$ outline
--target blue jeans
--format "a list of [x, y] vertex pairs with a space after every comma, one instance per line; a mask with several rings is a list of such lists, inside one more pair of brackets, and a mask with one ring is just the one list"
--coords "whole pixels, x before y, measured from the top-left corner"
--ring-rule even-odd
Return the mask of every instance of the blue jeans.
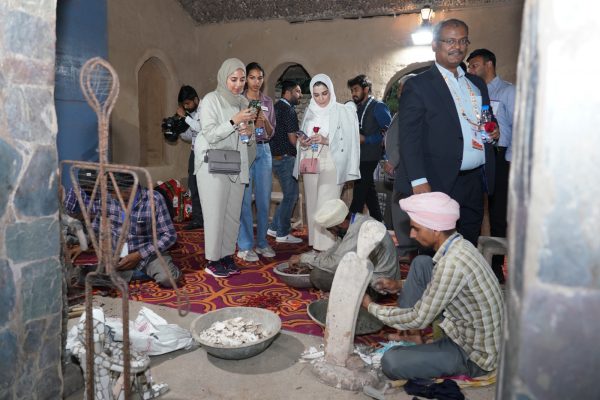
[[254, 194], [257, 213], [257, 232], [256, 245], [260, 248], [265, 248], [268, 244], [266, 239], [267, 233], [270, 201], [272, 186], [272, 161], [269, 143], [263, 144], [257, 144], [256, 157], [250, 168], [249, 175], [249, 182], [244, 191], [240, 220], [240, 228], [238, 238], [238, 247], [240, 251], [248, 250], [254, 248], [253, 229], [252, 196], [254, 186]]
[[291, 227], [290, 223], [295, 204], [298, 198], [299, 188], [298, 182], [293, 176], [293, 170], [296, 157], [287, 155], [283, 155], [280, 160], [274, 159], [272, 163], [274, 172], [280, 183], [281, 189], [283, 194], [283, 198], [276, 210], [271, 223], [270, 229], [276, 231], [278, 237], [283, 237], [288, 235]]

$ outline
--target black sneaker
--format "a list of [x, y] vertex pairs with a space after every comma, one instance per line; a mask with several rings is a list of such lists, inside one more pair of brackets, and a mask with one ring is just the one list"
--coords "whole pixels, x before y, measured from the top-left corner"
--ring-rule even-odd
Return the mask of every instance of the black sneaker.
[[242, 273], [241, 272], [237, 267], [232, 256], [225, 256], [221, 261], [225, 268], [229, 273], [230, 275], [234, 275]]
[[224, 264], [218, 261], [217, 262], [213, 261], [209, 262], [205, 269], [206, 273], [213, 276], [217, 278], [225, 278], [230, 276], [230, 273], [226, 268]]

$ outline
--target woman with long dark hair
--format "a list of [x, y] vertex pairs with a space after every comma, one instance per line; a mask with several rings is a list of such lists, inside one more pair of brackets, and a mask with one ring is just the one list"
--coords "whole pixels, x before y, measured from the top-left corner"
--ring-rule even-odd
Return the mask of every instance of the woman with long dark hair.
[[[258, 63], [252, 62], [246, 66], [246, 89], [243, 96], [254, 106], [255, 114], [253, 138], [250, 138], [250, 142], [254, 141], [256, 145], [256, 156], [249, 169], [249, 181], [245, 188], [240, 219], [240, 229], [238, 239], [238, 257], [245, 261], [254, 262], [259, 260], [257, 253], [269, 258], [275, 257], [275, 253], [267, 241], [267, 235], [270, 201], [272, 186], [272, 160], [269, 141], [274, 132], [275, 124], [275, 116], [272, 99], [261, 91], [264, 80], [264, 70]], [[254, 238], [252, 202], [253, 192], [257, 212], [256, 217], [257, 233], [255, 242]]]

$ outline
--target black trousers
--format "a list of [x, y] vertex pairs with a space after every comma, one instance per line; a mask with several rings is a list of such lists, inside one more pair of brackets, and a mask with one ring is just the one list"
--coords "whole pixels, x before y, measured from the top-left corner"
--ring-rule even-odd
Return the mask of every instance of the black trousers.
[[188, 186], [190, 191], [192, 202], [192, 224], [203, 224], [203, 217], [201, 205], [198, 190], [196, 178], [194, 174], [194, 165], [195, 155], [193, 149], [190, 153], [188, 164]]
[[[508, 191], [510, 164], [505, 158], [506, 151], [507, 147], [498, 147], [497, 149], [495, 166], [496, 170], [495, 181], [495, 190], [493, 195], [488, 197], [489, 203], [490, 225], [491, 235], [497, 237], [506, 237], [507, 227], [507, 211]], [[504, 260], [504, 256], [494, 256], [492, 260], [492, 267], [496, 275], [502, 274], [502, 267]]]
[[378, 164], [378, 161], [360, 161], [360, 167], [361, 179], [354, 181], [353, 196], [352, 202], [350, 206], [350, 212], [355, 213], [362, 213], [366, 203], [370, 216], [378, 221], [382, 221], [382, 216], [377, 194], [374, 183], [373, 175], [374, 171]]
[[410, 218], [407, 213], [400, 208], [399, 203], [400, 200], [408, 197], [411, 195], [394, 192], [393, 195], [391, 206], [394, 230], [398, 245], [397, 248], [399, 257], [406, 257], [412, 252], [418, 250], [418, 242], [410, 237]]
[[496, 158], [495, 190], [493, 195], [489, 197], [489, 205], [491, 232], [491, 236], [506, 237], [507, 225], [507, 208], [509, 175], [510, 163], [505, 160], [506, 147], [498, 147]]
[[477, 247], [477, 240], [480, 235], [484, 212], [483, 195], [484, 197], [484, 185], [483, 168], [480, 167], [469, 171], [461, 171], [454, 186], [448, 195], [460, 204], [460, 217], [457, 223], [457, 231], [467, 240]]

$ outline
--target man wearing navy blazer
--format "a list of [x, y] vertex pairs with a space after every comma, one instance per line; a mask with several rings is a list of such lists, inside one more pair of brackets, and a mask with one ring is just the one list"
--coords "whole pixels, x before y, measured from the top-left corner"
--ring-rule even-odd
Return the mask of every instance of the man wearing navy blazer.
[[[395, 173], [394, 191], [400, 193], [403, 197], [433, 191], [443, 191], [460, 204], [460, 218], [457, 225], [458, 232], [475, 245], [479, 236], [483, 219], [483, 205], [484, 192], [492, 193], [494, 184], [494, 156], [493, 145], [482, 138], [479, 120], [482, 105], [489, 105], [489, 98], [486, 84], [480, 77], [466, 73], [459, 65], [467, 54], [469, 42], [467, 24], [454, 18], [440, 22], [434, 27], [432, 47], [436, 62], [430, 69], [407, 81], [400, 99], [398, 132], [392, 132], [399, 135], [398, 147], [387, 151], [399, 151], [400, 161]], [[490, 141], [495, 141], [500, 137], [497, 128], [490, 136]]]

